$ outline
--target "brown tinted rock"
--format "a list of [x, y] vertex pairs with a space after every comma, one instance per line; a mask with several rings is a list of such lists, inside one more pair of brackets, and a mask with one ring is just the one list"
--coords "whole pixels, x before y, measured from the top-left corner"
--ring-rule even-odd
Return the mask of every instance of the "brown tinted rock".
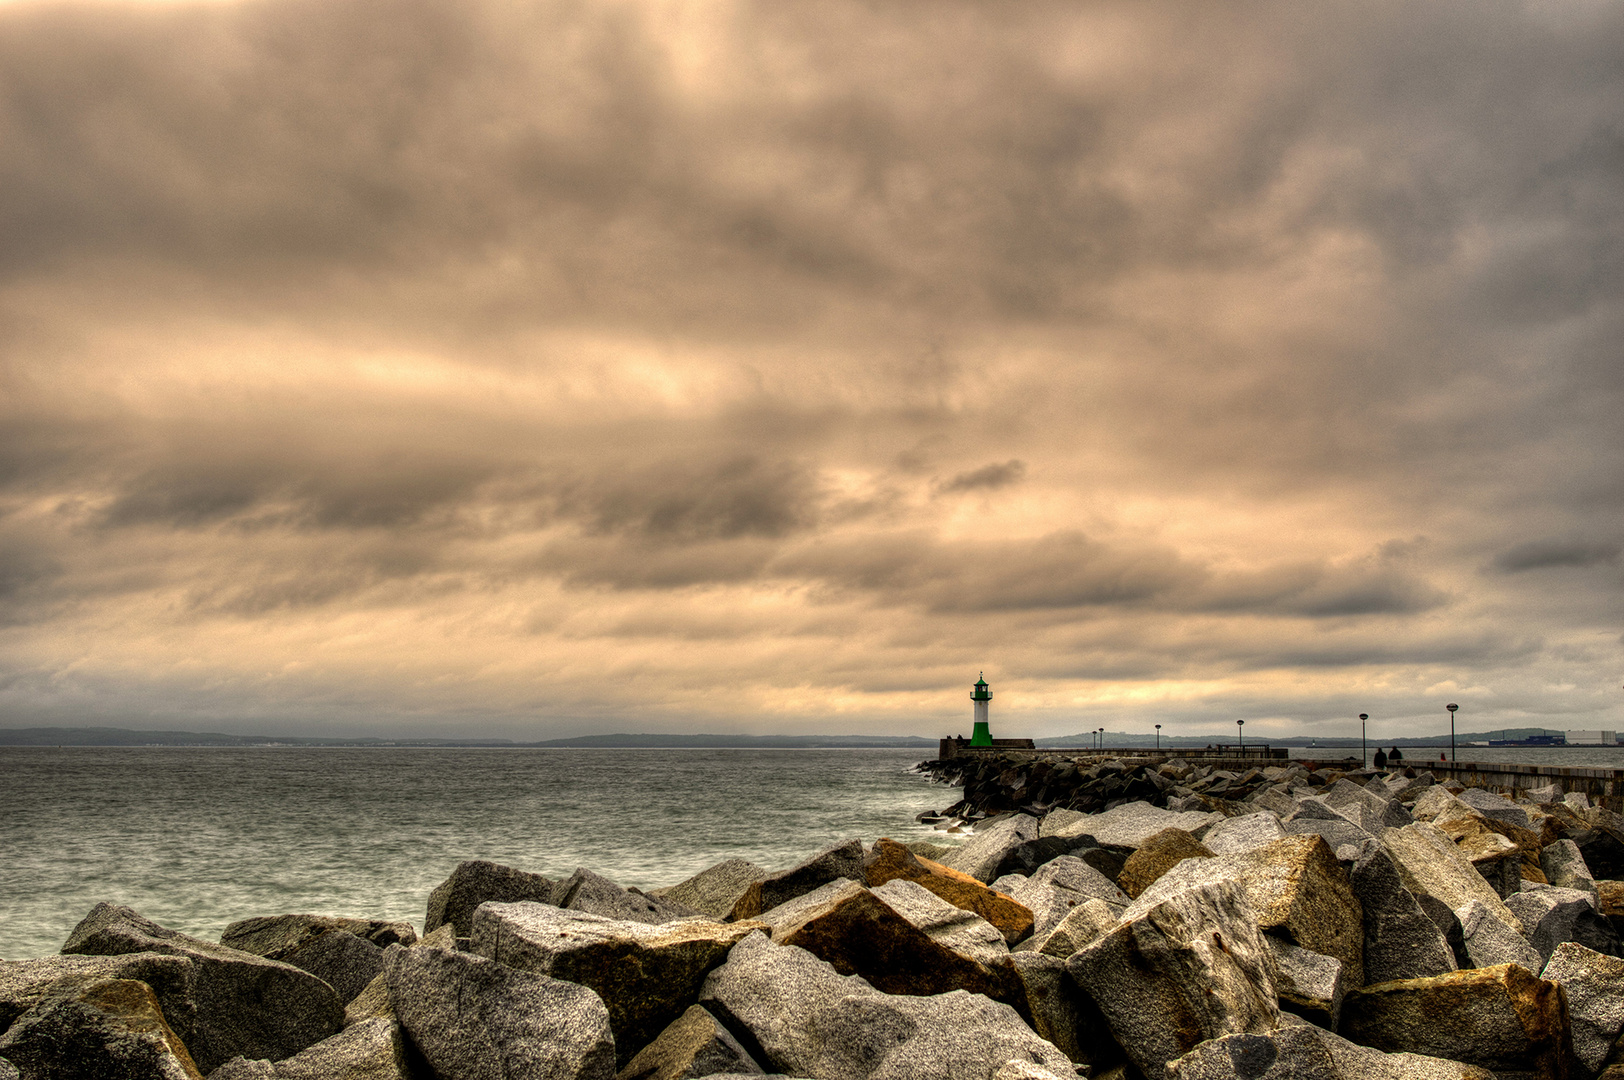
[[235, 1056], [278, 1061], [336, 1033], [342, 1028], [343, 1006], [329, 984], [314, 976], [290, 965], [170, 931], [126, 907], [100, 903], [74, 930], [62, 950], [65, 954], [104, 955], [155, 952], [187, 957], [197, 966], [195, 1027], [188, 1047], [198, 1068], [209, 1071]]
[[1388, 1054], [1358, 1045], [1315, 1026], [1300, 1021], [1285, 1023], [1273, 1033], [1231, 1035], [1204, 1043], [1168, 1067], [1175, 1080], [1495, 1080], [1493, 1074], [1476, 1066], [1413, 1054]]
[[1160, 877], [1179, 863], [1190, 858], [1211, 858], [1215, 854], [1183, 829], [1167, 828], [1147, 838], [1126, 861], [1116, 884], [1131, 898], [1137, 898]]
[[1072, 909], [1059, 924], [1041, 939], [1033, 939], [1033, 951], [1063, 959], [1086, 947], [1116, 926], [1121, 913], [1097, 898], [1090, 898]]
[[690, 1080], [722, 1074], [762, 1075], [764, 1071], [745, 1049], [705, 1008], [696, 1004], [688, 1009], [661, 1033], [655, 1041], [637, 1053], [619, 1073], [616, 1080]]
[[1188, 887], [1148, 903], [1149, 893], [1128, 910], [1121, 925], [1066, 961], [1069, 975], [1091, 996], [1126, 1055], [1148, 1080], [1165, 1080], [1167, 1064], [1205, 1040], [1239, 1032], [1268, 1032], [1278, 1026], [1277, 977], [1271, 949], [1259, 931], [1257, 914], [1236, 882], [1223, 880]]
[[1572, 1054], [1567, 1012], [1560, 988], [1512, 963], [1489, 968], [1464, 970], [1432, 978], [1383, 983], [1350, 993], [1343, 999], [1342, 1032], [1353, 1041], [1386, 1051], [1403, 1051], [1470, 1063], [1495, 1071], [1525, 1074], [1536, 1080], [1567, 1080], [1572, 1074]]
[[[840, 974], [858, 974], [883, 993], [925, 996], [963, 989], [997, 998], [1008, 997], [1007, 974], [936, 941], [872, 891], [854, 882], [838, 880], [765, 913], [758, 920], [771, 928], [774, 943], [802, 948], [833, 966]], [[903, 883], [930, 897], [920, 886]]]
[[208, 1080], [416, 1080], [407, 1043], [400, 1025], [390, 1020], [376, 1019], [358, 1024], [291, 1057], [274, 1063], [236, 1058], [209, 1075]]
[[1402, 882], [1437, 925], [1447, 933], [1456, 928], [1453, 911], [1480, 900], [1492, 915], [1520, 934], [1525, 931], [1522, 923], [1448, 836], [1430, 823], [1419, 821], [1401, 829], [1387, 829], [1382, 838], [1384, 846], [1399, 872]]
[[341, 930], [370, 942], [381, 949], [395, 943], [410, 946], [416, 942], [418, 936], [409, 922], [373, 920], [329, 916], [290, 914], [249, 918], [229, 924], [221, 936], [222, 945], [271, 959], [282, 959], [330, 930]]
[[608, 1010], [621, 1066], [695, 1002], [707, 972], [724, 961], [732, 945], [760, 926], [754, 922], [727, 924], [697, 920], [657, 925], [611, 919], [540, 904], [524, 903], [488, 903], [477, 912], [471, 944], [472, 952], [517, 969], [536, 972], [589, 987], [600, 996]]
[[748, 886], [730, 913], [733, 920], [750, 919], [787, 901], [810, 892], [830, 882], [843, 879], [860, 883], [864, 881], [864, 851], [860, 841], [851, 839], [820, 851], [794, 867], [771, 875]]
[[60, 996], [73, 988], [111, 979], [134, 980], [147, 984], [154, 992], [167, 1022], [183, 1043], [192, 1037], [196, 1008], [194, 996], [197, 977], [197, 966], [187, 957], [153, 953], [134, 953], [116, 956], [51, 956], [34, 960], [0, 961], [0, 1031], [4, 1031], [23, 1013], [48, 997]]
[[346, 1028], [366, 1021], [378, 1019], [395, 1020], [395, 1015], [389, 999], [386, 981], [381, 973], [346, 1005], [344, 1020]]
[[916, 883], [955, 906], [974, 913], [998, 929], [1009, 945], [1026, 938], [1032, 931], [1033, 919], [1031, 911], [1007, 895], [993, 889], [967, 874], [916, 855], [903, 845], [887, 838], [880, 838], [866, 858], [864, 867], [866, 882], [872, 889], [898, 879]]
[[1147, 890], [1136, 904], [1202, 883], [1231, 880], [1244, 890], [1262, 928], [1308, 950], [1334, 957], [1342, 963], [1345, 986], [1363, 985], [1363, 908], [1354, 894], [1349, 877], [1320, 835], [1292, 835], [1255, 850], [1206, 859], [1191, 859], [1177, 865]]
[[470, 860], [459, 864], [448, 878], [433, 890], [429, 897], [423, 933], [431, 933], [443, 925], [450, 924], [458, 937], [467, 937], [471, 932], [473, 914], [481, 904], [488, 901], [505, 902], [531, 901], [545, 903], [553, 902], [554, 884], [546, 877], [483, 860]]
[[58, 996], [46, 997], [20, 1016], [0, 1038], [0, 1056], [16, 1066], [25, 1080], [68, 1080], [81, 1077], [126, 1080], [201, 1080], [201, 1075], [181, 1040], [169, 1026], [151, 988], [138, 980], [102, 979], [75, 986]]

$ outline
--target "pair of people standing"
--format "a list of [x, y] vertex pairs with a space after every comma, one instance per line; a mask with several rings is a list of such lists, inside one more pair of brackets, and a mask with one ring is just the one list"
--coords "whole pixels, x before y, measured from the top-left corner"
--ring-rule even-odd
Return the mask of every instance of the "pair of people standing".
[[1395, 746], [1390, 753], [1386, 752], [1379, 748], [1374, 755], [1374, 768], [1379, 770], [1386, 768], [1391, 764], [1395, 768], [1399, 767], [1403, 760], [1402, 752]]

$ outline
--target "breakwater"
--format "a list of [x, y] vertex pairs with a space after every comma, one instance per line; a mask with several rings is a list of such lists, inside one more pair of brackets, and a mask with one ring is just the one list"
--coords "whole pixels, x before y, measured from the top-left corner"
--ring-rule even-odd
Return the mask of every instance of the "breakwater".
[[1447, 783], [1425, 769], [1381, 774], [1325, 763], [1163, 760], [1033, 761], [1024, 757], [921, 769], [1012, 808], [969, 805], [939, 821], [958, 843], [841, 840], [778, 870], [731, 857], [662, 888], [630, 889], [584, 868], [559, 878], [493, 862], [465, 861], [423, 898], [424, 923], [247, 911], [214, 942], [176, 932], [123, 905], [97, 904], [72, 931], [57, 957], [0, 963], [0, 1076], [279, 1080], [342, 1076], [359, 1080], [669, 1080], [774, 1075], [832, 1080], [1294, 1080], [1616, 1079], [1624, 993], [1624, 817], [1549, 784], [1511, 797]]

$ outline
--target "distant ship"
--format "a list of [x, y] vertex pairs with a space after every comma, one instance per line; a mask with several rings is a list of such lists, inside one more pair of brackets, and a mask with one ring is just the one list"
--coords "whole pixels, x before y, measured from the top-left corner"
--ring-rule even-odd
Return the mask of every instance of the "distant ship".
[[1487, 744], [1491, 747], [1558, 747], [1567, 745], [1566, 738], [1564, 734], [1544, 734], [1540, 735], [1532, 735], [1522, 739], [1504, 739], [1498, 740], [1490, 739]]

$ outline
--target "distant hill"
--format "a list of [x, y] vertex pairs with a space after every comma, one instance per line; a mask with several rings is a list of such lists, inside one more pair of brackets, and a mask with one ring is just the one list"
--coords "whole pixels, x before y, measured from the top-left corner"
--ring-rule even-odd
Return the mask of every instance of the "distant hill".
[[328, 738], [137, 730], [99, 727], [0, 729], [0, 746], [194, 746], [227, 747], [277, 746], [346, 747], [681, 748], [883, 748], [936, 749], [936, 740], [907, 736], [799, 735], [718, 735], [610, 734], [530, 742], [494, 739], [436, 739]]

